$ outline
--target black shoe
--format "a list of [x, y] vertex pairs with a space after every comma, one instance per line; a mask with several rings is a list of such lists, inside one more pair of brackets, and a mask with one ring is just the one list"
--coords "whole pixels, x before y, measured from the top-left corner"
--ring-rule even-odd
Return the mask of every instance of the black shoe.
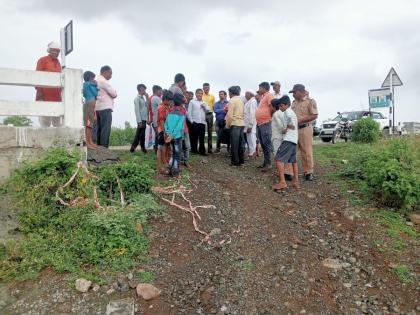
[[135, 149], [134, 148], [130, 148], [130, 153], [134, 153], [135, 151]]
[[288, 174], [285, 174], [285, 180], [288, 181], [292, 181], [293, 180], [293, 176]]
[[305, 175], [305, 180], [308, 181], [313, 181], [314, 179], [313, 174], [311, 173]]
[[208, 154], [204, 152], [205, 153], [200, 153], [201, 156], [209, 156], [209, 154]]
[[147, 154], [147, 150], [144, 148], [143, 147], [142, 152]]
[[210, 148], [210, 150], [208, 150], [208, 154], [213, 154], [213, 152]]

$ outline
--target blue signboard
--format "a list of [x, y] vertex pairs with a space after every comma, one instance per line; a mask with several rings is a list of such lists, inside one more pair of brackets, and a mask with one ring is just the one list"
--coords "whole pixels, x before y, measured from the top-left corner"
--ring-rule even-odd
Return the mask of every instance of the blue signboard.
[[374, 90], [369, 90], [369, 106], [370, 108], [374, 108], [389, 107], [390, 105], [391, 96], [390, 91], [389, 89], [372, 89]]

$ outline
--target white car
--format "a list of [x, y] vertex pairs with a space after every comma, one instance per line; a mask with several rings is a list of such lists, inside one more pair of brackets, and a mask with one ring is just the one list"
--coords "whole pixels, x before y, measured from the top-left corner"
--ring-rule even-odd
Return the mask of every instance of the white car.
[[382, 113], [378, 112], [368, 111], [355, 111], [351, 112], [344, 112], [339, 115], [332, 120], [328, 120], [323, 122], [321, 131], [319, 135], [323, 142], [329, 142], [333, 139], [336, 132], [338, 123], [342, 117], [348, 120], [352, 123], [363, 118], [371, 117], [374, 120], [379, 123], [381, 131], [385, 133], [389, 131], [389, 123], [388, 119], [384, 117]]

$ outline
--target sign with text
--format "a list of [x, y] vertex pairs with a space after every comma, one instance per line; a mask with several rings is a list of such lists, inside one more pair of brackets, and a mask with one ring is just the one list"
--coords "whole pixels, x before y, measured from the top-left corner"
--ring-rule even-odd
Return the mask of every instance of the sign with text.
[[390, 91], [390, 90], [386, 88], [384, 89], [375, 89], [369, 90], [369, 106], [370, 108], [374, 108], [389, 107], [391, 98]]
[[67, 55], [73, 51], [73, 22], [71, 21], [65, 26], [64, 31], [64, 51], [65, 55]]

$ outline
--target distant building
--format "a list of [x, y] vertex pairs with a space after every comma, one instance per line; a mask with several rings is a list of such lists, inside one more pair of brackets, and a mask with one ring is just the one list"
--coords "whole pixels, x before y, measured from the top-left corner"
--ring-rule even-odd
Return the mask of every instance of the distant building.
[[403, 129], [409, 134], [420, 134], [420, 122], [403, 122]]

